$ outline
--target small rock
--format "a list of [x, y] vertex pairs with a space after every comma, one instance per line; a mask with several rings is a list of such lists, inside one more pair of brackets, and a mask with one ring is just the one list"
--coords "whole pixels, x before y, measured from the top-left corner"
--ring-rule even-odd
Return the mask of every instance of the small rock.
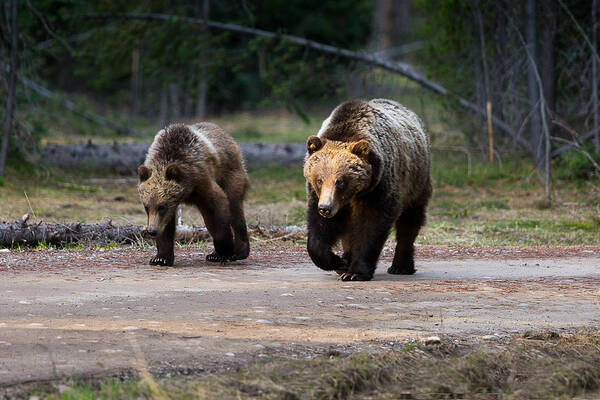
[[496, 340], [497, 338], [497, 336], [493, 335], [484, 335], [483, 337], [482, 335], [482, 340]]
[[7, 253], [11, 251], [7, 248], [2, 248], [4, 249], [0, 249], [0, 253]]
[[368, 306], [363, 305], [359, 304], [348, 304], [349, 308], [350, 307], [361, 309], [368, 309]]
[[436, 336], [431, 336], [424, 339], [423, 338], [423, 343], [426, 345], [434, 345], [442, 343], [440, 337]]
[[226, 354], [225, 352], [225, 355], [231, 357], [235, 357], [235, 354], [231, 352], [227, 352]]
[[71, 389], [71, 387], [67, 385], [61, 384], [54, 384], [55, 388], [60, 392], [58, 393], [64, 393], [66, 391]]

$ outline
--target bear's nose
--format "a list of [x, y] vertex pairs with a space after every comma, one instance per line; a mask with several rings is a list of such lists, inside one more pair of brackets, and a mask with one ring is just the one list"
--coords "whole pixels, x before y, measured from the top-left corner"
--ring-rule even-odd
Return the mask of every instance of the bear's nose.
[[331, 213], [332, 207], [329, 205], [319, 205], [318, 208], [319, 214], [323, 216], [324, 217], [329, 217]]
[[152, 237], [156, 236], [157, 232], [155, 229], [150, 229], [149, 227], [146, 231], [147, 234]]

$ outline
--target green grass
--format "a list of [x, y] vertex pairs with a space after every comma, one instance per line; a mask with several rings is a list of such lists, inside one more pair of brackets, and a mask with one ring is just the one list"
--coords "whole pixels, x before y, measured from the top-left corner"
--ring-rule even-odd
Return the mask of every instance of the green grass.
[[[472, 176], [455, 172], [467, 170], [467, 162], [459, 157], [444, 157], [436, 156], [434, 171], [454, 170], [453, 174], [444, 172], [446, 178], [434, 180], [434, 193], [428, 209], [428, 222], [416, 241], [421, 244], [454, 245], [597, 245], [600, 228], [600, 218], [597, 211], [600, 204], [599, 182], [589, 179], [584, 182], [555, 179], [553, 183], [554, 206], [550, 208], [540, 206], [545, 198], [543, 186], [526, 164], [512, 171], [506, 166], [515, 164], [507, 161], [502, 167], [477, 161], [471, 164]], [[23, 214], [31, 213], [31, 222], [71, 222], [98, 223], [112, 219], [114, 224], [146, 224], [146, 217], [138, 197], [135, 182], [111, 183], [110, 179], [97, 183], [91, 182], [76, 174], [68, 175], [49, 171], [22, 179], [10, 178], [0, 190], [0, 219], [8, 221], [20, 219]], [[246, 217], [248, 224], [304, 225], [306, 205], [305, 182], [301, 167], [269, 166], [249, 172], [251, 185], [245, 204]], [[203, 225], [202, 217], [194, 207], [184, 207], [184, 224]]]
[[52, 400], [165, 398], [172, 399], [236, 399], [245, 398], [268, 399], [397, 399], [405, 398], [434, 399], [468, 398], [479, 399], [499, 398], [508, 399], [565, 399], [580, 396], [591, 398], [600, 395], [600, 351], [600, 336], [596, 333], [561, 336], [552, 332], [528, 334], [499, 343], [491, 342], [483, 344], [460, 344], [447, 338], [439, 345], [424, 345], [419, 342], [400, 343], [392, 351], [358, 352], [347, 356], [333, 351], [309, 360], [270, 361], [248, 365], [242, 368], [197, 376], [120, 381], [115, 379], [97, 380], [85, 383], [69, 382], [69, 388], [61, 393], [51, 387], [40, 388], [35, 394]]

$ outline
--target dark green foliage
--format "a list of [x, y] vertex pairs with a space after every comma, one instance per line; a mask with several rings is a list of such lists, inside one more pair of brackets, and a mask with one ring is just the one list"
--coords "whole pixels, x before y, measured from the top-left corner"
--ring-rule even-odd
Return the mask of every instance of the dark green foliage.
[[[74, 54], [68, 56], [60, 45], [52, 47], [55, 58], [46, 60], [45, 77], [70, 89], [90, 91], [109, 99], [117, 106], [131, 102], [132, 56], [134, 51], [140, 51], [140, 69], [142, 76], [142, 113], [156, 117], [161, 98], [170, 84], [178, 85], [181, 113], [191, 115], [197, 97], [199, 79], [206, 79], [208, 83], [208, 103], [213, 112], [229, 111], [242, 108], [254, 108], [262, 102], [281, 103], [303, 115], [302, 104], [313, 100], [336, 95], [342, 83], [343, 60], [326, 57], [280, 40], [266, 40], [215, 30], [206, 30], [200, 26], [179, 22], [157, 22], [126, 20], [90, 20], [80, 16], [90, 13], [157, 13], [202, 18], [202, 2], [152, 0], [147, 2], [63, 2], [51, 0], [44, 2], [43, 12], [49, 13], [51, 22], [62, 29], [57, 33], [67, 37], [87, 31], [86, 38], [73, 42]], [[287, 1], [275, 0], [250, 2], [244, 8], [236, 1], [214, 1], [210, 2], [210, 19], [296, 35], [326, 43], [354, 49], [363, 47], [370, 38], [372, 3], [366, 0], [320, 1]], [[37, 27], [33, 36], [41, 42], [43, 36]], [[52, 9], [59, 11], [55, 16]]]
[[[556, 165], [556, 174], [559, 178], [567, 180], [584, 181], [598, 175], [600, 172], [596, 170], [592, 162], [587, 155], [577, 149], [573, 149], [562, 154]], [[589, 154], [589, 156], [593, 158], [597, 164], [600, 164], [600, 155], [594, 152], [591, 145], [586, 145], [583, 150]]]

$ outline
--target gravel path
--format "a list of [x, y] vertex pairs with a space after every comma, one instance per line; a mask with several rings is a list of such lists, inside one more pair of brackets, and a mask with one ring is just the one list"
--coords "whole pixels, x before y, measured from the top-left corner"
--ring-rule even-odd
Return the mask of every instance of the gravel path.
[[338, 281], [335, 274], [321, 271], [310, 262], [302, 246], [272, 243], [255, 246], [250, 259], [221, 266], [203, 262], [207, 248], [176, 249], [176, 266], [169, 268], [145, 265], [154, 251], [140, 249], [15, 251], [0, 255], [0, 386], [71, 376], [117, 375], [146, 367], [158, 373], [216, 370], [271, 357], [310, 357], [334, 349], [351, 350], [388, 348], [398, 341], [445, 335], [471, 340], [489, 340], [530, 330], [551, 330], [561, 332], [599, 327], [600, 321], [600, 247], [542, 248], [456, 248], [421, 246], [417, 252], [417, 274], [411, 277], [386, 275], [385, 268], [391, 261], [391, 249], [386, 250], [373, 281], [349, 283]]

